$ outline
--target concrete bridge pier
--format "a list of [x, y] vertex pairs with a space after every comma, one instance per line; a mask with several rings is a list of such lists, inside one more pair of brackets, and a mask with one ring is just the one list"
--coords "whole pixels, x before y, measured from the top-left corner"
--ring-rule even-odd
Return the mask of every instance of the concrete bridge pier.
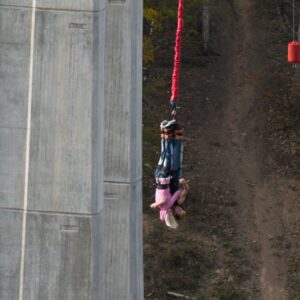
[[143, 300], [143, 290], [141, 158], [142, 76], [142, 0], [0, 0], [0, 300]]
[[103, 209], [103, 155], [104, 51], [106, 0], [0, 0], [0, 185], [0, 300], [63, 300], [104, 299], [104, 263], [103, 248], [104, 244]]
[[106, 275], [105, 288], [107, 300], [144, 300], [143, 289], [143, 266], [142, 217], [142, 146], [141, 139], [142, 117], [142, 12], [143, 0], [109, 0], [107, 10], [106, 36], [105, 75], [105, 143], [104, 154], [105, 206], [105, 254], [106, 260], [105, 271]]

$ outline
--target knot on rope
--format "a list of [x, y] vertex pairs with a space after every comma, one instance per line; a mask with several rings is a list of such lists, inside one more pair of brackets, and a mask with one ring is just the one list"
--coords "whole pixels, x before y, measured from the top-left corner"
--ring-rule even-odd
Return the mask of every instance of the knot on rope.
[[170, 100], [171, 110], [171, 116], [174, 120], [176, 116], [177, 102], [176, 103], [177, 99], [172, 99]]

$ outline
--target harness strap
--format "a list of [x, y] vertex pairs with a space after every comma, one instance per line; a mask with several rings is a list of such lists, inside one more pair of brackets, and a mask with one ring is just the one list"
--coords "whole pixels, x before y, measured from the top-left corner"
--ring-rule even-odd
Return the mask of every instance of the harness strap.
[[156, 184], [156, 188], [162, 190], [168, 189], [170, 185], [168, 184]]

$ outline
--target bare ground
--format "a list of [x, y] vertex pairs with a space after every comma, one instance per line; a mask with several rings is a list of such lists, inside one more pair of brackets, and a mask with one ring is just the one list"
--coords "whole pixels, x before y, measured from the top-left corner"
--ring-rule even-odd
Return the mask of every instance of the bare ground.
[[[269, 48], [268, 44], [275, 34], [271, 31], [270, 21], [263, 12], [269, 8], [256, 1], [246, 0], [220, 1], [215, 2], [213, 26], [214, 41], [212, 47], [217, 55], [192, 59], [186, 54], [183, 61], [182, 78], [182, 107], [180, 119], [186, 127], [185, 176], [190, 181], [191, 191], [187, 206], [188, 217], [182, 221], [178, 230], [171, 231], [158, 221], [157, 213], [147, 208], [153, 199], [152, 176], [153, 166], [158, 158], [159, 142], [155, 135], [159, 122], [167, 116], [167, 107], [161, 108], [160, 101], [168, 98], [165, 80], [170, 74], [170, 68], [152, 68], [150, 82], [145, 85], [144, 123], [145, 211], [144, 219], [145, 259], [145, 299], [167, 299], [166, 291], [174, 291], [200, 299], [257, 299], [269, 300], [300, 299], [299, 242], [300, 211], [299, 202], [299, 135], [295, 134], [297, 130], [285, 132], [287, 118], [289, 105], [281, 97], [291, 97], [288, 69], [277, 70], [283, 64], [276, 55], [271, 59], [272, 51], [283, 50], [280, 45]], [[286, 142], [290, 141], [289, 151], [285, 154]], [[186, 52], [192, 52], [192, 46]]]

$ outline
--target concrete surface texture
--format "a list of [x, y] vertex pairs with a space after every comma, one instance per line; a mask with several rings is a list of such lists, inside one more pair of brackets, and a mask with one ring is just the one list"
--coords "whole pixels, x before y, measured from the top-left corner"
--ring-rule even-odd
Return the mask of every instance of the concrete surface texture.
[[48, 300], [104, 299], [104, 262], [103, 249], [104, 245], [103, 206], [103, 150], [104, 56], [106, 0], [56, 0], [0, 0], [0, 246], [0, 300]]
[[107, 9], [105, 72], [105, 126], [104, 169], [105, 191], [104, 209], [105, 213], [105, 244], [106, 262], [105, 269], [106, 277], [105, 285], [106, 299], [121, 300], [139, 300], [144, 299], [143, 294], [142, 208], [141, 165], [141, 152], [142, 84], [142, 0], [110, 0]]

